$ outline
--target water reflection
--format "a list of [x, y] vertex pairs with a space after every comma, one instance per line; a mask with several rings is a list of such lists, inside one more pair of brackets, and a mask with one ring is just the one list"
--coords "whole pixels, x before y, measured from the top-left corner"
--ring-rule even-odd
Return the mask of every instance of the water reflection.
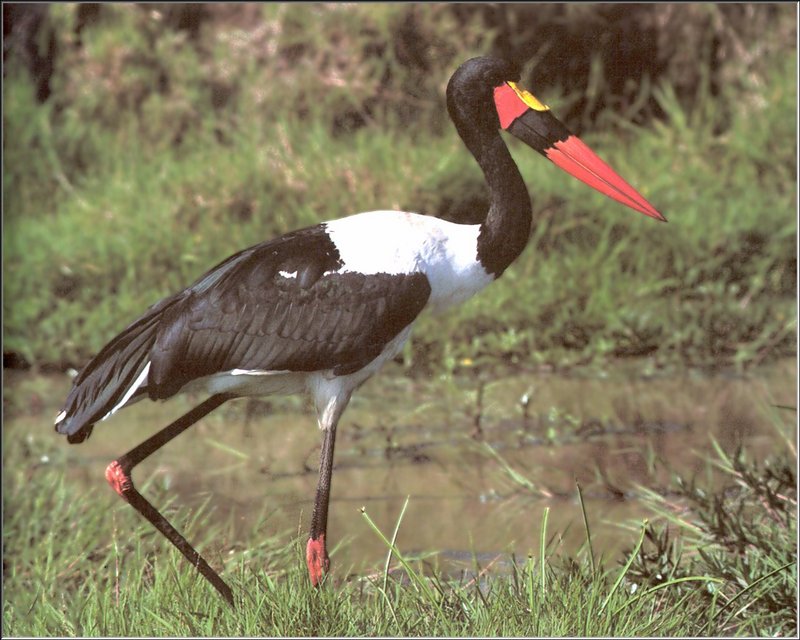
[[[360, 514], [362, 505], [386, 534], [392, 531], [407, 495], [412, 497], [398, 537], [398, 546], [407, 553], [443, 550], [433, 561], [459, 570], [477, 559], [483, 567], [499, 555], [498, 567], [513, 553], [521, 559], [538, 550], [542, 512], [550, 506], [548, 529], [556, 537], [550, 551], [575, 553], [586, 541], [575, 485], [582, 485], [596, 553], [614, 557], [637, 536], [618, 525], [648, 516], [636, 498], [638, 485], [665, 489], [671, 469], [686, 475], [705, 473], [712, 435], [728, 452], [743, 443], [755, 457], [764, 457], [784, 445], [775, 424], [794, 421], [797, 414], [773, 409], [772, 404], [794, 405], [797, 383], [794, 362], [786, 362], [749, 376], [716, 376], [686, 375], [645, 380], [617, 372], [591, 379], [519, 374], [479, 386], [478, 380], [413, 380], [397, 375], [380, 375], [355, 396], [339, 430], [329, 527], [337, 576], [380, 570], [387, 552]], [[267, 535], [305, 535], [315, 488], [319, 438], [311, 410], [298, 398], [272, 398], [228, 404], [141, 465], [135, 472], [138, 486], [165, 487], [184, 503], [198, 504], [210, 495], [215, 516], [236, 522], [235, 536], [248, 537], [257, 526]], [[79, 446], [68, 446], [64, 474], [83, 489], [90, 487], [113, 508], [119, 501], [103, 482], [105, 465], [190, 407], [192, 400], [183, 398], [164, 404], [140, 403], [98, 427], [90, 440]], [[60, 379], [49, 382], [43, 415], [17, 417], [7, 421], [6, 429], [46, 430], [69, 383]], [[512, 476], [517, 472], [536, 488], [527, 491]], [[11, 384], [5, 393], [25, 393], [25, 384]], [[486, 450], [489, 445], [501, 456], [504, 464]], [[483, 441], [472, 438], [478, 425]]]

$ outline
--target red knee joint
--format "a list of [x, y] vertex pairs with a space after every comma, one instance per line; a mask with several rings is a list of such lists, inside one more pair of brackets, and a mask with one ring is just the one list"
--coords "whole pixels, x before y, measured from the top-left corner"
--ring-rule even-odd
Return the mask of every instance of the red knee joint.
[[130, 475], [116, 459], [107, 466], [105, 474], [107, 480], [116, 493], [125, 498], [127, 492], [133, 488], [132, 480]]
[[307, 545], [306, 554], [307, 565], [311, 582], [314, 587], [318, 586], [324, 575], [329, 571], [330, 563], [325, 544], [325, 534], [321, 534], [318, 539], [309, 538]]

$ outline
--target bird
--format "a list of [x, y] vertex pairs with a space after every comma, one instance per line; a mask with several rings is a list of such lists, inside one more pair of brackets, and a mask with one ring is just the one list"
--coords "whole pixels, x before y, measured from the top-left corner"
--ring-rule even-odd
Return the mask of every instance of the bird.
[[655, 208], [552, 114], [550, 109], [522, 86], [517, 65], [491, 55], [468, 59], [453, 72], [446, 89], [446, 107], [458, 134], [483, 172], [489, 196], [489, 209], [480, 224], [461, 224], [422, 214], [383, 210], [358, 213], [309, 226], [239, 251], [205, 273], [186, 288], [157, 302], [103, 347], [79, 372], [55, 421], [55, 430], [73, 444], [88, 439], [94, 426], [141, 399], [164, 400], [188, 391], [206, 397], [199, 405], [109, 464], [104, 475], [112, 488], [165, 536], [232, 606], [232, 589], [179, 532], [134, 486], [132, 471], [136, 465], [225, 402], [242, 397], [305, 393], [313, 400], [322, 440], [317, 484], [305, 559], [311, 584], [319, 586], [331, 568], [326, 543], [336, 429], [353, 393], [387, 362], [399, 354], [423, 312], [440, 312], [463, 302], [499, 278], [528, 245], [533, 219], [529, 191], [500, 131], [507, 132], [589, 186], [624, 205], [656, 220], [667, 221]]

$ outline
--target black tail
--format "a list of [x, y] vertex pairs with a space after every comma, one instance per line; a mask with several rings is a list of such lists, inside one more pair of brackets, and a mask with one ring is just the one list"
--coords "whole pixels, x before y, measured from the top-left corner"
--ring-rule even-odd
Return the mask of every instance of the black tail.
[[146, 379], [141, 381], [136, 390], [131, 388], [142, 374], [150, 359], [150, 354], [164, 310], [174, 301], [174, 297], [163, 300], [155, 305], [143, 316], [134, 322], [105, 346], [86, 366], [76, 378], [62, 410], [56, 419], [55, 428], [58, 433], [66, 434], [70, 443], [81, 442], [90, 436], [94, 424], [108, 415], [129, 394], [126, 404], [140, 396], [146, 385]]

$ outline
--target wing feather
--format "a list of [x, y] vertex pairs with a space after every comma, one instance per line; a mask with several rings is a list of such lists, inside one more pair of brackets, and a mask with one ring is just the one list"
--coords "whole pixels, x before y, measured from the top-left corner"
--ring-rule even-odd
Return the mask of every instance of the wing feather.
[[223, 262], [225, 273], [221, 275], [211, 272], [187, 290], [181, 304], [174, 305], [160, 327], [154, 348], [148, 390], [152, 398], [167, 398], [193, 379], [235, 369], [307, 371], [332, 369], [341, 374], [355, 371], [379, 355], [385, 345], [417, 317], [430, 296], [430, 284], [423, 273], [398, 275], [380, 274], [367, 275], [345, 271], [334, 254], [303, 249], [303, 243], [319, 244], [319, 237], [290, 235], [241, 253], [239, 260]]

